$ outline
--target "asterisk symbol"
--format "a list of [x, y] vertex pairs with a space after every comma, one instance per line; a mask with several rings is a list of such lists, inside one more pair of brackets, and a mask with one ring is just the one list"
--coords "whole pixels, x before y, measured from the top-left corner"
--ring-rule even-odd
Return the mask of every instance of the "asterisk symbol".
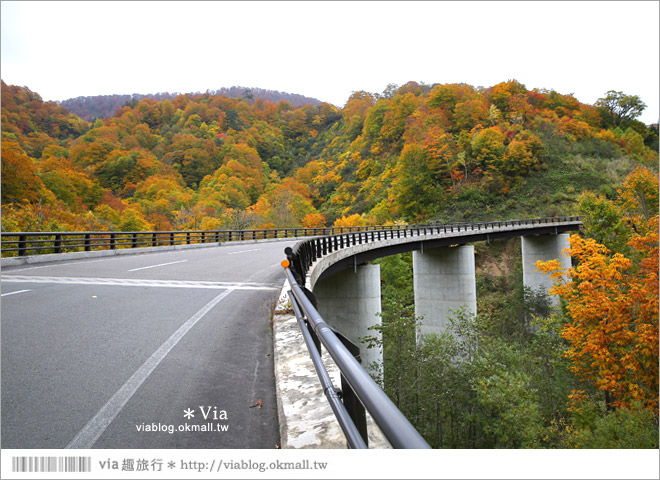
[[173, 469], [175, 468], [176, 464], [174, 461], [170, 461], [169, 463], [168, 461], [168, 468]]
[[184, 410], [184, 418], [185, 416], [188, 420], [189, 419], [195, 416], [192, 409], [188, 408], [189, 409]]

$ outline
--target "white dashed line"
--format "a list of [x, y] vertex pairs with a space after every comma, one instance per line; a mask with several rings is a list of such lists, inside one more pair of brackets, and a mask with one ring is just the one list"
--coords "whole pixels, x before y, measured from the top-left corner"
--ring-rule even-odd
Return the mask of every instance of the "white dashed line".
[[179, 260], [181, 261], [177, 261], [165, 263], [154, 265], [143, 267], [136, 268], [128, 270], [128, 272], [130, 272], [147, 269], [153, 268], [170, 265], [187, 262], [189, 260]]
[[2, 297], [18, 294], [32, 291], [30, 290], [20, 290], [18, 291], [10, 292], [0, 295]]

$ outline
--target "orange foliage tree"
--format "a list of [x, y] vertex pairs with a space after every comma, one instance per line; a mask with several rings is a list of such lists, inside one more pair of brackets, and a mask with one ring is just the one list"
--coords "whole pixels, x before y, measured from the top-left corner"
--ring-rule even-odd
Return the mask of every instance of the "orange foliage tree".
[[[637, 401], [658, 414], [658, 287], [658, 215], [636, 216], [637, 223], [627, 244], [631, 250], [627, 256], [621, 253], [611, 254], [610, 250], [593, 239], [584, 239], [576, 235], [571, 236], [569, 252], [576, 266], [563, 271], [557, 260], [537, 263], [538, 268], [561, 282], [550, 291], [565, 300], [569, 320], [561, 334], [570, 344], [566, 355], [572, 360], [572, 369], [581, 380], [590, 382], [605, 393], [606, 404], [610, 408], [627, 407]], [[653, 175], [646, 171], [639, 170], [629, 176], [625, 184], [627, 188], [621, 195], [623, 206], [630, 206], [631, 198], [640, 196], [639, 189], [653, 183]], [[643, 195], [647, 202], [649, 197], [657, 199], [657, 175], [655, 175], [655, 190], [649, 189], [650, 195]], [[584, 391], [574, 391], [573, 401], [577, 402], [586, 395]]]

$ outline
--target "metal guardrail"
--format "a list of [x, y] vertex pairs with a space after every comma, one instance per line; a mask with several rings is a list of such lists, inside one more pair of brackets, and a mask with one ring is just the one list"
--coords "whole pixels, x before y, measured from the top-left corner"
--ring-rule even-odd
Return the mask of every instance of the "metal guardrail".
[[[359, 354], [359, 349], [325, 322], [316, 308], [316, 297], [305, 287], [307, 274], [313, 263], [322, 257], [346, 247], [395, 238], [417, 237], [430, 234], [476, 231], [522, 227], [544, 226], [580, 222], [580, 217], [552, 217], [536, 219], [493, 222], [414, 226], [364, 232], [351, 232], [312, 238], [300, 242], [293, 247], [284, 249], [287, 259], [282, 262], [291, 289], [289, 293], [294, 311], [324, 392], [351, 448], [366, 448], [368, 444], [365, 413], [366, 408], [393, 448], [431, 448], [423, 438], [360, 364], [356, 358]], [[326, 348], [340, 370], [342, 390], [335, 388], [321, 360], [321, 344]]]
[[367, 226], [361, 227], [293, 228], [235, 230], [154, 231], [106, 232], [91, 231], [85, 232], [0, 232], [0, 245], [3, 256], [17, 255], [22, 256], [46, 253], [61, 253], [73, 251], [83, 251], [160, 246], [170, 246], [195, 243], [215, 243], [231, 241], [291, 238], [384, 230], [396, 230], [404, 227], [398, 226]]
[[[385, 436], [394, 448], [431, 448], [428, 444], [383, 391], [363, 368], [355, 357], [355, 351], [351, 352], [347, 347], [345, 339], [340, 338], [340, 334], [328, 326], [316, 309], [308, 294], [297, 282], [285, 260], [283, 264], [291, 289], [289, 293], [295, 313], [325, 394], [345, 435], [350, 448], [367, 448], [368, 444], [365, 411], [367, 409]], [[341, 372], [342, 390], [336, 390], [321, 360], [321, 344], [326, 348]]]
[[[294, 238], [305, 237], [321, 237], [331, 239], [326, 241], [323, 252], [335, 250], [351, 243], [354, 238], [358, 243], [396, 237], [418, 235], [422, 232], [438, 231], [442, 229], [453, 231], [459, 231], [477, 226], [512, 225], [518, 222], [547, 222], [560, 219], [559, 218], [501, 222], [490, 222], [475, 224], [411, 225], [364, 226], [354, 227], [290, 228], [268, 229], [231, 230], [152, 231], [124, 231], [102, 232], [98, 231], [74, 232], [0, 232], [0, 246], [3, 256], [25, 256], [33, 254], [54, 253], [61, 253], [73, 251], [89, 251], [107, 249], [133, 248], [200, 243], [215, 243], [235, 241]], [[572, 219], [579, 217], [564, 217]], [[356, 237], [358, 233], [364, 234]]]

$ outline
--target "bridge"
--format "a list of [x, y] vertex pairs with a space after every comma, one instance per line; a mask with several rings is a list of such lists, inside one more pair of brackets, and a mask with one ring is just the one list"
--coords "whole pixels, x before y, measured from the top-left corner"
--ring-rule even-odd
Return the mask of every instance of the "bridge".
[[[2, 260], [2, 435], [4, 448], [274, 448], [280, 445], [279, 423], [285, 424], [276, 396], [272, 319], [274, 305], [286, 276], [303, 337], [313, 360], [323, 344], [342, 371], [341, 391], [331, 383], [323, 388], [351, 446], [366, 446], [362, 406], [367, 409], [392, 446], [424, 448], [412, 432], [397, 439], [397, 416], [371, 383], [356, 357], [355, 347], [380, 310], [379, 266], [367, 263], [372, 259], [413, 250], [416, 314], [424, 316], [424, 331], [442, 330], [448, 311], [460, 304], [477, 311], [472, 242], [501, 238], [522, 237], [525, 283], [533, 288], [548, 286], [531, 268], [535, 260], [557, 258], [566, 241], [566, 233], [582, 225], [576, 217], [475, 224], [278, 231], [243, 231], [227, 239], [225, 232], [184, 233], [177, 243], [171, 231], [162, 239], [148, 232], [79, 232], [75, 234], [2, 234], [3, 251], [15, 251], [19, 256]], [[362, 351], [363, 365], [379, 356]], [[328, 381], [321, 365], [315, 365], [320, 379]], [[51, 254], [28, 255], [38, 248]], [[285, 248], [288, 265], [280, 266]]]

